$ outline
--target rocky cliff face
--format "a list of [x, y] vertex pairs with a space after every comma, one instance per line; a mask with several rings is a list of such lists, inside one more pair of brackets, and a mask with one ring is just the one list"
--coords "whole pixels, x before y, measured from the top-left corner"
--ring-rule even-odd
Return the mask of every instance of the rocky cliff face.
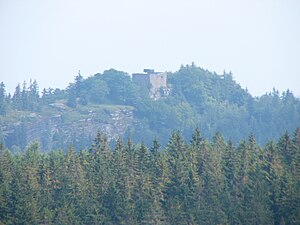
[[24, 113], [15, 117], [13, 121], [3, 121], [1, 126], [3, 138], [7, 147], [12, 148], [20, 148], [22, 149], [31, 142], [38, 141], [43, 151], [59, 148], [66, 149], [71, 144], [75, 145], [76, 148], [81, 148], [85, 146], [89, 146], [92, 142], [97, 132], [100, 131], [106, 134], [109, 141], [115, 139], [124, 134], [130, 125], [134, 123], [133, 114], [133, 110], [131, 107], [123, 106], [104, 106], [84, 107], [74, 110], [60, 103], [54, 103], [41, 113]]

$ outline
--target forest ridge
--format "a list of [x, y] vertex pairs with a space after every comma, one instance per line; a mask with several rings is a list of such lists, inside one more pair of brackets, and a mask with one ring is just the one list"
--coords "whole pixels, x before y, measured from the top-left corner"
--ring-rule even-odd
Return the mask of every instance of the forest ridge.
[[274, 89], [260, 97], [254, 97], [234, 80], [231, 73], [217, 74], [193, 65], [182, 66], [177, 72], [167, 74], [167, 94], [155, 99], [151, 98], [148, 89], [135, 84], [127, 73], [111, 69], [84, 79], [80, 72], [65, 90], [47, 88], [40, 92], [36, 81], [17, 86], [13, 95], [6, 94], [4, 83], [0, 85], [0, 143], [0, 224], [213, 224], [300, 224], [300, 128], [300, 102], [289, 89], [281, 94]]
[[162, 145], [166, 145], [168, 138], [174, 130], [180, 130], [185, 138], [190, 137], [197, 126], [203, 135], [211, 140], [216, 132], [221, 132], [225, 139], [238, 143], [253, 132], [258, 143], [263, 144], [272, 139], [278, 139], [282, 133], [286, 131], [293, 132], [300, 124], [300, 102], [289, 89], [281, 94], [275, 89], [259, 97], [254, 97], [234, 80], [231, 73], [217, 74], [193, 65], [182, 66], [175, 73], [167, 73], [168, 96], [155, 100], [150, 98], [148, 89], [140, 86], [133, 82], [130, 75], [124, 72], [111, 69], [84, 79], [80, 73], [75, 78], [66, 89], [50, 88], [39, 91], [38, 83], [34, 81], [29, 84], [18, 85], [12, 95], [5, 92], [5, 83], [0, 84], [0, 141], [15, 151], [23, 150], [31, 141], [38, 141], [43, 150], [49, 150], [58, 148], [67, 149], [71, 143], [78, 149], [90, 146], [97, 129], [106, 132], [109, 140], [116, 140], [118, 136], [125, 137], [131, 136], [134, 141], [138, 142], [142, 141], [149, 146], [155, 136]]

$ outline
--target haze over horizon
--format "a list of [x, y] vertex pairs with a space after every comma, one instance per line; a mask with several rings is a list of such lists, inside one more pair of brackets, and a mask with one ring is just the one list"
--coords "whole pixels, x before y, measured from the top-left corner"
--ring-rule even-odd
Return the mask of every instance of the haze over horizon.
[[2, 32], [0, 39], [0, 80], [5, 83], [7, 92], [13, 93], [15, 86], [25, 80], [29, 82], [30, 78], [37, 80], [41, 90], [50, 87], [66, 88], [80, 69], [85, 78], [96, 73], [112, 68], [130, 73], [139, 72], [146, 68], [152, 68], [158, 71], [177, 71], [181, 65], [194, 63], [199, 66], [219, 74], [232, 71], [234, 78], [243, 88], [247, 88], [252, 95], [259, 96], [270, 91], [274, 87], [281, 92], [290, 89], [296, 96], [300, 97], [300, 65], [299, 61], [300, 43], [300, 2], [296, 0], [281, 1], [277, 0], [247, 0], [243, 1], [233, 0], [223, 1], [219, 0], [157, 1], [130, 0], [126, 1], [114, 0], [107, 2], [90, 0], [62, 1], [55, 0], [49, 1], [30, 0], [26, 1], [13, 0], [9, 1], [1, 0], [0, 5], [0, 28]]

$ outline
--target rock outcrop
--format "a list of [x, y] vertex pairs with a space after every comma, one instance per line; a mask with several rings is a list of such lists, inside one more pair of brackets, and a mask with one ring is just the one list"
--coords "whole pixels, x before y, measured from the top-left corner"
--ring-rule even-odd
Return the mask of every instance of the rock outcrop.
[[98, 130], [99, 131], [106, 134], [108, 141], [115, 139], [124, 134], [130, 125], [134, 122], [133, 115], [133, 110], [131, 107], [123, 106], [107, 106], [83, 107], [75, 110], [58, 103], [49, 105], [48, 111], [43, 109], [43, 113], [25, 113], [17, 117], [15, 121], [3, 122], [1, 126], [3, 138], [7, 147], [11, 148], [14, 146], [22, 149], [31, 142], [36, 141], [40, 143], [42, 150], [56, 149], [57, 148], [66, 149], [71, 144], [72, 144], [79, 148], [89, 145], [93, 140]]

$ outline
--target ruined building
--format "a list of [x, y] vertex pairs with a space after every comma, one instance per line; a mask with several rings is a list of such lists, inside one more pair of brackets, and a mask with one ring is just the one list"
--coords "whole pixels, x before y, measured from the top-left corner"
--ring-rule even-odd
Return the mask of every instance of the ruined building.
[[132, 74], [132, 79], [134, 83], [149, 90], [149, 94], [152, 99], [156, 100], [162, 97], [169, 95], [170, 90], [167, 86], [167, 73], [165, 72], [156, 72], [152, 69], [144, 69], [144, 73], [136, 73]]

